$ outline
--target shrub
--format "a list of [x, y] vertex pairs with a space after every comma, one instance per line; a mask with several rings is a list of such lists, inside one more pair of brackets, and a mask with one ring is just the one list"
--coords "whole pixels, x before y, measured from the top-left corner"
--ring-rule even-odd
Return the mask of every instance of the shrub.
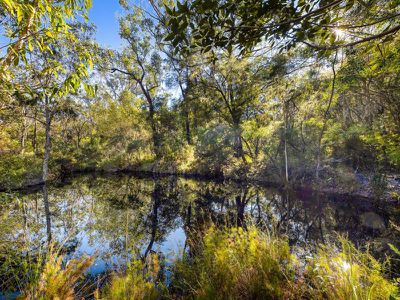
[[147, 266], [142, 260], [135, 260], [129, 264], [127, 269], [126, 274], [114, 274], [109, 285], [104, 290], [102, 293], [97, 293], [96, 299], [125, 300], [134, 300], [145, 299], [149, 300], [154, 299], [158, 299], [161, 293], [162, 286], [157, 287], [156, 284], [159, 271], [159, 265], [157, 255], [150, 255]]
[[382, 197], [387, 189], [388, 184], [387, 180], [386, 175], [379, 172], [375, 172], [372, 177], [370, 185], [371, 185], [372, 192], [375, 198], [378, 199]]
[[2, 154], [0, 157], [0, 188], [6, 189], [19, 187], [35, 179], [40, 178], [41, 174], [41, 159], [33, 155], [28, 154], [22, 155]]
[[[330, 300], [343, 299], [365, 300], [374, 299], [398, 299], [399, 291], [395, 282], [384, 278], [385, 265], [373, 258], [369, 253], [358, 250], [352, 243], [339, 236], [340, 246], [322, 245], [315, 255], [300, 263], [291, 252], [287, 240], [270, 233], [265, 233], [251, 226], [246, 230], [239, 228], [216, 229], [213, 225], [206, 232], [202, 239], [188, 241], [191, 250], [173, 263], [167, 281], [160, 276], [163, 272], [156, 254], [149, 255], [146, 261], [134, 260], [129, 264], [125, 273], [112, 275], [110, 282], [102, 289], [95, 292], [94, 297], [99, 300], [174, 299], [326, 299]], [[94, 258], [86, 258], [70, 261], [62, 269], [62, 258], [51, 250], [41, 274], [25, 290], [20, 299], [76, 299], [75, 286]], [[398, 253], [398, 249], [390, 244], [393, 252]], [[165, 283], [169, 284], [167, 289]]]
[[240, 228], [236, 229], [217, 230], [211, 226], [201, 243], [199, 254], [194, 257], [185, 256], [182, 260], [176, 262], [173, 288], [189, 298], [204, 299], [276, 299], [283, 298], [291, 289], [291, 283], [294, 274], [293, 269], [294, 262], [293, 257], [290, 253], [289, 246], [286, 240], [277, 238], [273, 235], [262, 233], [252, 226], [246, 231]]
[[86, 257], [79, 259], [73, 259], [68, 261], [63, 268], [63, 257], [56, 252], [51, 248], [47, 255], [47, 259], [41, 274], [37, 282], [34, 282], [28, 285], [25, 290], [18, 298], [26, 300], [35, 299], [45, 300], [56, 299], [71, 300], [75, 299], [75, 290], [74, 288], [79, 279], [83, 276], [86, 270], [93, 262], [94, 258], [92, 257]]
[[307, 264], [304, 276], [309, 288], [307, 292], [310, 299], [316, 299], [395, 299], [398, 290], [395, 284], [383, 277], [383, 271], [384, 265], [375, 260], [368, 252], [363, 252], [355, 248], [355, 246], [344, 238], [340, 238], [340, 250], [331, 246], [321, 246], [317, 254]]

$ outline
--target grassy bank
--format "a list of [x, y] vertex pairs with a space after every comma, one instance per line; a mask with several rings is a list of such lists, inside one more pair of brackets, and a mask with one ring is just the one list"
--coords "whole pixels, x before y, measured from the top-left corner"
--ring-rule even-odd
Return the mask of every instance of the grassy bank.
[[[113, 274], [105, 286], [93, 290], [92, 296], [98, 299], [270, 299], [396, 299], [399, 295], [399, 279], [394, 280], [385, 277], [385, 270], [388, 262], [378, 262], [367, 252], [361, 251], [345, 239], [339, 237], [338, 244], [320, 245], [317, 251], [305, 259], [298, 257], [290, 248], [287, 240], [272, 234], [263, 232], [253, 227], [248, 228], [218, 229], [212, 226], [202, 237], [188, 241], [189, 249], [168, 268], [169, 276], [166, 280], [163, 264], [155, 253], [146, 258], [132, 261], [128, 266], [125, 273]], [[75, 287], [80, 277], [84, 276], [84, 271], [93, 260], [86, 258], [71, 261], [62, 268], [60, 256], [53, 252], [48, 258], [37, 280], [28, 284], [19, 299], [75, 299], [83, 297]]]

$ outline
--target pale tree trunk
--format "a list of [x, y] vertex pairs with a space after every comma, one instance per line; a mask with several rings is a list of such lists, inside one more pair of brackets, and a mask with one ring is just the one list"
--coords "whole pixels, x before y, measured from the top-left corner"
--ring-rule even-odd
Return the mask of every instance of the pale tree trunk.
[[193, 144], [192, 143], [191, 133], [190, 124], [189, 104], [188, 101], [188, 95], [191, 85], [191, 81], [189, 78], [189, 76], [187, 76], [187, 86], [185, 90], [182, 89], [182, 93], [184, 104], [184, 110], [185, 124], [186, 140], [189, 145]]
[[182, 107], [185, 126], [185, 135], [187, 144], [190, 145], [192, 144], [191, 136], [190, 123], [189, 107], [188, 102], [188, 93], [190, 89], [191, 83], [188, 75], [187, 73], [186, 80], [187, 84], [186, 88], [184, 88], [182, 83], [179, 79], [178, 81], [181, 92], [182, 97], [182, 101], [183, 109]]
[[333, 75], [331, 92], [327, 108], [325, 111], [324, 116], [323, 126], [320, 133], [318, 141], [317, 155], [316, 174], [316, 180], [318, 183], [319, 179], [319, 174], [321, 161], [321, 157], [322, 139], [327, 127], [328, 116], [333, 99], [334, 95], [336, 78], [336, 73], [335, 66], [337, 58], [338, 53], [337, 49], [335, 55], [332, 65], [332, 69]]
[[244, 152], [243, 145], [242, 130], [240, 127], [239, 123], [235, 123], [234, 126], [233, 131], [234, 129], [234, 146], [236, 154], [236, 157], [240, 157], [245, 164], [247, 163], [246, 160]]
[[284, 150], [285, 160], [285, 180], [286, 186], [289, 182], [288, 167], [288, 162], [287, 145], [287, 138], [285, 134]]
[[51, 218], [49, 202], [48, 195], [47, 183], [45, 181], [45, 184], [43, 186], [43, 199], [45, 211], [46, 225], [47, 239], [49, 243], [52, 239], [51, 224]]
[[190, 145], [192, 144], [191, 136], [190, 125], [189, 113], [186, 109], [185, 111], [185, 128], [186, 136], [186, 140], [189, 146]]
[[22, 111], [23, 117], [22, 127], [21, 138], [21, 148], [20, 153], [23, 154], [24, 154], [26, 146], [27, 132], [28, 125], [27, 124], [26, 110], [26, 106], [23, 106]]
[[288, 162], [287, 143], [287, 135], [288, 117], [288, 105], [287, 101], [285, 101], [284, 106], [284, 149], [285, 167], [285, 183], [286, 187], [289, 183], [288, 166]]
[[152, 132], [153, 150], [156, 156], [156, 160], [159, 160], [161, 157], [161, 145], [160, 136], [158, 132], [155, 116], [155, 112], [154, 107], [152, 102], [149, 102], [149, 120]]
[[44, 149], [43, 170], [42, 179], [45, 183], [48, 179], [48, 168], [50, 155], [51, 147], [51, 111], [49, 105], [49, 99], [47, 95], [45, 98], [45, 144]]
[[35, 155], [37, 155], [37, 123], [36, 116], [37, 118], [37, 113], [35, 110], [34, 123], [33, 133], [32, 140], [32, 147]]

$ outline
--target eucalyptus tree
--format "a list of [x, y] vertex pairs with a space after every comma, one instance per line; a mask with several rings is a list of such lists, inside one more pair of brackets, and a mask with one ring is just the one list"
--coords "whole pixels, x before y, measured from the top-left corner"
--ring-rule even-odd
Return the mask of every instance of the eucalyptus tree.
[[0, 68], [4, 76], [5, 72], [12, 64], [17, 64], [21, 58], [25, 62], [27, 53], [34, 48], [44, 52], [51, 50], [51, 45], [63, 36], [67, 39], [74, 36], [72, 29], [68, 23], [79, 17], [87, 19], [87, 13], [91, 6], [91, 0], [66, 0], [56, 1], [34, 0], [23, 0], [19, 1], [9, 0], [0, 0], [0, 34], [4, 37], [3, 41], [8, 40], [5, 45], [0, 45], [1, 50], [7, 49], [4, 56], [0, 58]]
[[167, 43], [161, 48], [166, 57], [167, 62], [170, 66], [168, 71], [167, 86], [171, 88], [178, 88], [180, 93], [178, 101], [178, 106], [184, 120], [184, 126], [186, 142], [190, 145], [193, 144], [193, 139], [191, 127], [191, 114], [193, 114], [193, 93], [190, 92], [195, 84], [195, 75], [197, 66], [195, 61], [191, 58], [189, 56], [185, 57], [174, 51], [173, 47]]
[[[157, 45], [158, 47], [165, 57], [166, 63], [169, 67], [167, 69], [167, 86], [172, 89], [176, 88], [180, 91], [177, 101], [177, 107], [184, 120], [184, 126], [186, 143], [190, 145], [193, 144], [193, 137], [191, 120], [194, 116], [193, 111], [194, 110], [191, 90], [196, 83], [196, 79], [194, 74], [201, 65], [198, 61], [198, 57], [187, 55], [183, 55], [183, 53], [178, 51], [171, 42], [164, 39], [168, 34], [170, 29], [168, 25], [168, 15], [162, 2], [149, 1], [154, 12], [155, 13], [150, 15], [157, 21], [160, 27], [160, 33], [163, 38]], [[189, 34], [189, 31], [182, 34]]]
[[[250, 50], [264, 40], [271, 45], [278, 44], [280, 49], [290, 48], [299, 43], [303, 43], [316, 50], [328, 51], [344, 47], [348, 47], [374, 40], [385, 40], [400, 30], [400, 17], [398, 9], [399, 4], [398, 0], [365, 1], [343, 0], [306, 0], [294, 1], [280, 0], [274, 1], [238, 0], [230, 0], [226, 1], [216, 0], [194, 1], [188, 0], [165, 5], [170, 33], [166, 38], [178, 48], [185, 51], [196, 49], [206, 52], [221, 47], [229, 51], [236, 47], [245, 50]], [[191, 32], [191, 38], [187, 39], [187, 31]], [[346, 35], [341, 33], [346, 30]]]
[[160, 132], [160, 125], [158, 121], [158, 110], [163, 104], [164, 97], [163, 92], [163, 60], [156, 45], [161, 42], [162, 37], [160, 33], [158, 24], [150, 17], [146, 15], [141, 9], [124, 4], [126, 13], [120, 20], [120, 36], [126, 42], [126, 46], [118, 56], [111, 70], [126, 75], [127, 79], [133, 81], [135, 85], [133, 90], [138, 92], [145, 99], [147, 114], [147, 120], [151, 129], [153, 152], [158, 160], [161, 156], [162, 138]]
[[86, 83], [85, 80], [89, 75], [88, 68], [92, 63], [90, 54], [88, 50], [90, 43], [85, 32], [82, 32], [86, 27], [79, 24], [71, 25], [73, 28], [73, 34], [66, 36], [60, 36], [58, 41], [54, 41], [47, 49], [37, 49], [35, 46], [26, 58], [26, 64], [14, 79], [13, 84], [15, 88], [14, 94], [22, 93], [30, 97], [37, 107], [43, 114], [43, 118], [37, 118], [45, 126], [45, 138], [42, 179], [45, 183], [48, 179], [50, 153], [51, 149], [51, 126], [53, 118], [56, 113], [68, 108], [72, 100], [71, 94], [76, 93], [83, 86], [89, 95], [94, 95], [94, 88]]
[[[23, 110], [23, 120], [26, 120], [26, 98], [33, 107], [34, 115], [29, 117], [37, 119], [44, 124], [46, 133], [42, 180], [46, 182], [48, 175], [48, 164], [50, 153], [50, 132], [52, 116], [56, 110], [55, 106], [71, 92], [77, 90], [82, 79], [88, 75], [86, 68], [91, 60], [87, 47], [78, 44], [79, 39], [77, 27], [71, 23], [80, 18], [87, 21], [87, 13], [91, 6], [91, 0], [54, 1], [34, 0], [24, 0], [20, 1], [0, 0], [0, 31], [2, 43], [0, 46], [3, 53], [0, 58], [0, 82], [1, 92], [8, 96], [2, 98], [7, 100], [4, 106], [15, 113], [21, 103]], [[21, 144], [23, 152], [25, 141], [25, 125], [23, 125]], [[37, 108], [43, 109], [44, 121], [39, 120]], [[92, 88], [87, 87], [88, 91], [93, 92]], [[35, 134], [34, 148], [37, 143]]]
[[246, 112], [259, 101], [259, 97], [261, 90], [261, 84], [257, 66], [257, 62], [246, 59], [239, 59], [231, 55], [223, 54], [216, 62], [202, 68], [198, 75], [202, 95], [206, 96], [208, 104], [218, 115], [232, 130], [234, 139], [233, 144], [236, 157], [241, 158], [244, 163], [246, 163], [245, 152], [243, 148], [242, 125]]

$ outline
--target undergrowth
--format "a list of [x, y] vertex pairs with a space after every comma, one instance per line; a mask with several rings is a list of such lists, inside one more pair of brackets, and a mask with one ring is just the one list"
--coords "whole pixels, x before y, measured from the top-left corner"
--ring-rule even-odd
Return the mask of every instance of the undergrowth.
[[22, 300], [54, 300], [58, 299], [67, 300], [71, 300], [76, 299], [75, 290], [78, 280], [85, 276], [84, 274], [88, 267], [93, 263], [94, 259], [93, 257], [85, 257], [78, 259], [70, 259], [64, 266], [63, 261], [63, 256], [57, 251], [50, 247], [41, 273], [37, 280], [30, 282], [24, 289], [21, 294], [17, 299]]
[[[385, 277], [385, 268], [388, 262], [382, 263], [373, 258], [369, 252], [359, 250], [349, 241], [341, 237], [337, 245], [321, 245], [316, 253], [305, 260], [300, 260], [291, 252], [286, 239], [267, 232], [263, 232], [255, 227], [218, 229], [212, 226], [202, 237], [188, 242], [191, 249], [171, 265], [168, 283], [162, 275], [163, 271], [157, 254], [151, 254], [145, 259], [132, 260], [124, 273], [113, 274], [105, 286], [95, 291], [91, 296], [98, 300], [163, 299], [324, 299], [348, 299], [361, 300], [384, 299], [399, 299], [399, 280], [391, 280]], [[38, 279], [25, 287], [19, 299], [76, 299], [76, 284], [94, 260], [89, 257], [70, 261], [64, 265], [62, 256], [54, 251], [50, 251]]]
[[164, 291], [162, 283], [158, 283], [158, 277], [160, 269], [159, 263], [157, 255], [153, 254], [148, 257], [147, 261], [137, 260], [132, 261], [128, 266], [125, 274], [114, 274], [111, 279], [110, 283], [101, 291], [95, 291], [95, 298], [99, 300], [121, 300], [130, 299], [135, 300], [140, 299], [144, 299], [148, 300], [157, 299], [161, 296]]
[[241, 228], [221, 230], [211, 227], [201, 242], [199, 255], [192, 257], [186, 255], [175, 263], [173, 285], [182, 295], [190, 298], [203, 299], [282, 299], [293, 288], [295, 259], [290, 252], [288, 242], [273, 235], [262, 233], [253, 227], [245, 231]]

